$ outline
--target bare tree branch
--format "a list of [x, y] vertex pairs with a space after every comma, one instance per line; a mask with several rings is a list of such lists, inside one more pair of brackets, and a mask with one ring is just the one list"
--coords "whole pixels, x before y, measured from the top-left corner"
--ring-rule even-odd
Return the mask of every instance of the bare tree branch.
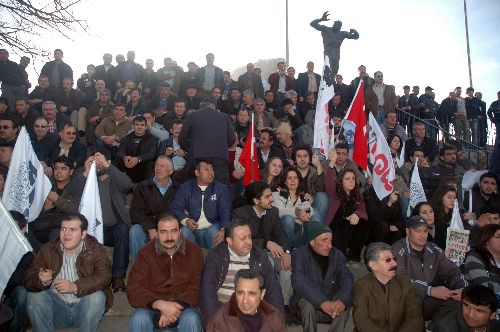
[[88, 26], [85, 20], [77, 18], [73, 13], [73, 9], [84, 0], [0, 0], [0, 47], [12, 49], [16, 53], [27, 54], [33, 57], [44, 57], [49, 53], [34, 41], [38, 39], [42, 36], [42, 32], [49, 32], [54, 31], [65, 38], [72, 40], [71, 34], [80, 31], [88, 32]]

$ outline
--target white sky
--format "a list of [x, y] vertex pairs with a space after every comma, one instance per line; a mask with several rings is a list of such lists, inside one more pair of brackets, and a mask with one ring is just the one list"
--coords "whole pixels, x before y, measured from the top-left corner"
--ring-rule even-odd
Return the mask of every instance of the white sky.
[[[75, 12], [78, 17], [86, 19], [91, 30], [91, 35], [81, 34], [74, 36], [75, 41], [66, 40], [58, 36], [46, 36], [38, 43], [48, 49], [61, 48], [64, 52], [64, 61], [72, 66], [76, 79], [85, 71], [87, 64], [102, 64], [102, 53], [125, 54], [129, 50], [136, 50], [136, 62], [144, 64], [146, 58], [153, 58], [156, 70], [163, 65], [163, 58], [170, 56], [186, 69], [186, 62], [193, 61], [203, 66], [206, 52], [215, 52], [215, 64], [224, 69], [231, 71], [247, 63], [263, 59], [285, 57], [285, 0], [271, 0], [157, 1], [151, 0], [135, 1], [125, 0], [119, 1], [83, 0]], [[309, 1], [289, 0], [290, 65], [302, 73], [308, 60], [316, 62], [316, 71], [320, 73], [323, 60], [321, 34], [309, 26], [310, 21], [321, 16], [323, 11], [330, 10], [330, 26], [337, 18], [343, 22], [343, 30], [356, 29], [360, 34], [359, 40], [345, 40], [341, 50], [340, 72], [347, 84], [357, 75], [357, 66], [365, 64], [371, 77], [376, 70], [383, 70], [385, 82], [396, 86], [396, 93], [401, 94], [403, 85], [420, 85], [422, 91], [428, 84], [435, 89], [437, 102], [441, 102], [454, 87], [462, 85], [463, 91], [469, 85], [462, 0], [365, 0], [319, 0]], [[476, 91], [481, 91], [488, 106], [493, 101], [500, 86], [499, 24], [500, 0], [468, 1], [473, 80]], [[31, 84], [36, 85], [36, 75], [33, 70], [30, 75]], [[37, 61], [34, 65], [39, 70], [44, 63]], [[17, 61], [18, 57], [11, 55], [11, 60]]]

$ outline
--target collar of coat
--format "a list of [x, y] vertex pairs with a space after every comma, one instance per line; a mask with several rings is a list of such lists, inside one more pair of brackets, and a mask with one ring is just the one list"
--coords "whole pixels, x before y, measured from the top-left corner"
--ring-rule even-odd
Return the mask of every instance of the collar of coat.
[[[175, 249], [174, 255], [179, 252], [180, 254], [185, 255], [186, 243], [186, 241], [182, 235], [180, 235], [179, 238], [177, 245]], [[155, 247], [157, 255], [161, 255], [168, 254], [166, 250], [161, 244], [158, 238], [158, 236], [155, 240]]]

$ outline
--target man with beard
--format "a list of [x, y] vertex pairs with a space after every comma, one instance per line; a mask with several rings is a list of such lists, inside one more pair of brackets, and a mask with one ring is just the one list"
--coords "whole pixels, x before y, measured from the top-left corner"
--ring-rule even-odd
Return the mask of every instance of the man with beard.
[[466, 192], [464, 198], [464, 208], [469, 212], [469, 196], [472, 195], [472, 212], [474, 215], [472, 219], [478, 220], [477, 219], [482, 208], [486, 206], [491, 207], [500, 207], [500, 198], [497, 193], [498, 185], [498, 180], [495, 174], [490, 172], [488, 172], [481, 175], [480, 179], [479, 184], [475, 184], [472, 189]]
[[353, 317], [356, 330], [360, 332], [381, 330], [393, 332], [400, 331], [421, 331], [423, 327], [423, 322], [421, 313], [415, 302], [415, 295], [410, 280], [396, 274], [397, 264], [390, 245], [380, 242], [374, 242], [367, 247], [365, 253], [365, 263], [369, 271], [367, 275], [356, 282], [353, 306]]
[[180, 221], [173, 215], [166, 213], [159, 217], [156, 225], [157, 237], [144, 246], [138, 255], [135, 263], [129, 275], [129, 288], [127, 294], [129, 303], [136, 309], [129, 323], [128, 329], [132, 332], [152, 332], [157, 328], [176, 328], [180, 331], [201, 331], [201, 320], [196, 307], [199, 303], [199, 288], [203, 265], [203, 258], [201, 249], [197, 245], [183, 237], [180, 230]]

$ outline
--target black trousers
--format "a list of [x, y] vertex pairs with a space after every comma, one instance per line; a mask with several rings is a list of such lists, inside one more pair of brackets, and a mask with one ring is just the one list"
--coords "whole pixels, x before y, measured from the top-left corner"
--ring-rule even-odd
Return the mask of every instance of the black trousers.
[[103, 226], [104, 236], [104, 245], [114, 247], [113, 255], [112, 270], [112, 276], [114, 277], [125, 278], [128, 266], [129, 260], [129, 228], [127, 224], [119, 222], [112, 226]]
[[360, 255], [363, 247], [369, 235], [370, 230], [370, 226], [368, 222], [360, 220], [357, 225], [351, 225], [348, 220], [344, 219], [340, 220], [334, 221], [330, 224], [333, 232], [333, 246], [343, 252], [348, 260], [360, 261]]

